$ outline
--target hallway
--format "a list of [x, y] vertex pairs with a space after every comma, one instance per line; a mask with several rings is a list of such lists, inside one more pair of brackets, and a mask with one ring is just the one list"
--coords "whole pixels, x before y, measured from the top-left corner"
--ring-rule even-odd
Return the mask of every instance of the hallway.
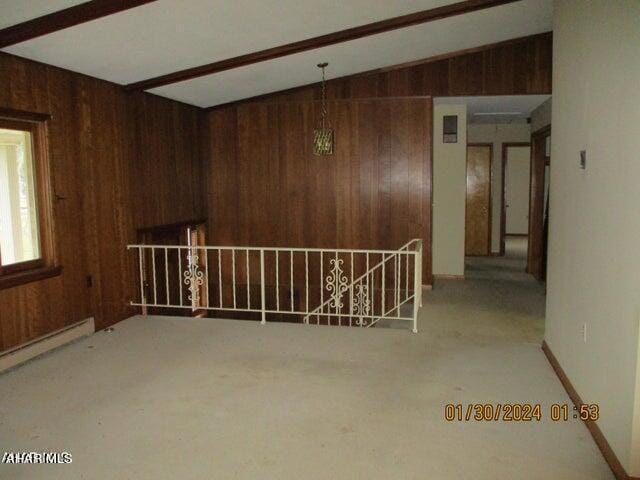
[[534, 281], [531, 276], [525, 274], [526, 263], [527, 259], [527, 238], [519, 236], [505, 236], [505, 256], [469, 256], [465, 257], [465, 278], [472, 279], [502, 280], [520, 282], [525, 282]]
[[434, 323], [429, 323], [429, 328], [433, 328], [440, 333], [446, 333], [473, 341], [477, 339], [485, 339], [540, 345], [544, 336], [545, 287], [525, 272], [526, 260], [526, 238], [506, 237], [506, 256], [472, 257], [465, 257], [465, 280], [440, 280], [426, 296], [425, 305], [426, 312], [425, 317], [434, 319]]
[[[470, 422], [453, 428], [465, 428], [467, 445], [460, 448], [460, 457], [476, 441], [490, 449], [490, 461], [496, 462], [494, 478], [522, 478], [522, 473], [507, 474], [510, 464], [525, 466], [524, 458], [517, 456], [525, 452], [528, 458], [546, 458], [542, 464], [535, 461], [526, 464], [527, 478], [569, 478], [613, 479], [612, 474], [584, 424], [577, 420], [554, 422], [549, 419], [549, 407], [555, 403], [572, 405], [566, 393], [540, 347], [544, 334], [545, 310], [545, 287], [524, 271], [526, 260], [526, 238], [507, 239], [505, 257], [466, 257], [466, 280], [441, 280], [427, 293], [423, 310], [421, 328], [429, 336], [430, 353], [437, 358], [437, 362], [457, 383], [450, 401], [457, 404], [482, 403], [526, 403], [542, 405], [542, 422]], [[471, 462], [470, 471], [475, 468], [476, 478], [486, 478], [477, 474], [483, 467]], [[478, 441], [485, 436], [486, 444]]]

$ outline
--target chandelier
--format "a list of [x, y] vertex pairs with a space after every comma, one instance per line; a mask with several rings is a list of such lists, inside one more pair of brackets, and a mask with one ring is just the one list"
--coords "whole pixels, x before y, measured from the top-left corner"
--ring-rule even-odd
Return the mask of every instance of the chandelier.
[[334, 151], [334, 133], [327, 118], [328, 114], [326, 104], [326, 90], [325, 69], [328, 65], [327, 61], [317, 65], [322, 71], [322, 104], [319, 124], [319, 128], [314, 129], [313, 134], [313, 153], [318, 156], [333, 155]]

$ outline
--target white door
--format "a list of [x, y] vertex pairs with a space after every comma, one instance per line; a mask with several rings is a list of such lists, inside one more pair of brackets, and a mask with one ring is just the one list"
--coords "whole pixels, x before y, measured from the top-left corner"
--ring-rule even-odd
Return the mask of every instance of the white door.
[[505, 234], [528, 234], [529, 197], [530, 175], [530, 147], [517, 146], [507, 147], [505, 178], [506, 202], [505, 206], [506, 214], [506, 219]]

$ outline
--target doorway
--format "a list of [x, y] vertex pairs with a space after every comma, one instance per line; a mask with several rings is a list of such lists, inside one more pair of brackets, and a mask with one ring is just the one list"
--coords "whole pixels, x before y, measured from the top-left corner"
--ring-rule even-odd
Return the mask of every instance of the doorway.
[[467, 143], [466, 177], [465, 241], [465, 256], [486, 256], [491, 254], [491, 195], [492, 143]]
[[550, 159], [551, 126], [547, 125], [532, 133], [531, 140], [531, 176], [530, 199], [529, 244], [527, 260], [527, 272], [533, 275], [538, 281], [546, 281], [546, 269], [548, 234], [549, 179]]
[[508, 142], [503, 144], [502, 153], [502, 192], [501, 233], [501, 254], [510, 258], [519, 258], [522, 262], [522, 269], [525, 270], [528, 247], [529, 227], [529, 216], [531, 169], [531, 147], [529, 142]]
[[476, 277], [478, 273], [490, 270], [496, 275], [526, 275], [530, 228], [536, 228], [530, 225], [532, 203], [530, 182], [535, 180], [531, 172], [532, 132], [550, 123], [551, 98], [547, 95], [525, 95], [519, 96], [444, 97], [434, 99], [433, 172], [433, 260], [435, 280], [462, 280]]

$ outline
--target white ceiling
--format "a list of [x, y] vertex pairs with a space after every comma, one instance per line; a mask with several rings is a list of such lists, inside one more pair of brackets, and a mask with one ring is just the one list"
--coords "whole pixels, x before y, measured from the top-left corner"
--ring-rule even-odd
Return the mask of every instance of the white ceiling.
[[[392, 2], [377, 0], [282, 0], [278, 1], [244, 0], [159, 0], [154, 2], [6, 48], [7, 52], [122, 84], [132, 83], [152, 77], [368, 23], [452, 3], [456, 0], [396, 0]], [[458, 50], [552, 30], [552, 0], [522, 0], [514, 3], [356, 40], [154, 89], [153, 93], [204, 107], [316, 82], [320, 76], [315, 65], [320, 61], [331, 62], [327, 72], [333, 78]], [[30, 0], [26, 2], [0, 0], [0, 17], [6, 26], [81, 2], [65, 0]]]
[[118, 83], [124, 84], [312, 37], [367, 23], [438, 6], [453, 2], [449, 0], [397, 0], [393, 2], [376, 0], [269, 0], [158, 0], [151, 3], [63, 30], [7, 48], [10, 53], [57, 65]]
[[61, 10], [65, 9], [72, 6], [86, 2], [88, 0], [0, 0], [0, 28], [3, 28], [20, 23]]
[[519, 95], [515, 96], [482, 96], [460, 97], [439, 97], [434, 99], [434, 104], [454, 104], [459, 105], [463, 104], [467, 106], [467, 115], [468, 123], [526, 123], [532, 111], [546, 101], [551, 95]]

